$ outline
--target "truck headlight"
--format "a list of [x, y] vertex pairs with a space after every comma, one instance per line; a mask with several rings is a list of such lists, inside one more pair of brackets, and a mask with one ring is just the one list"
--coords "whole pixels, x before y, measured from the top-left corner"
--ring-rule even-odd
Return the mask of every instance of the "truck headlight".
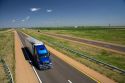
[[49, 64], [52, 65], [52, 63]]

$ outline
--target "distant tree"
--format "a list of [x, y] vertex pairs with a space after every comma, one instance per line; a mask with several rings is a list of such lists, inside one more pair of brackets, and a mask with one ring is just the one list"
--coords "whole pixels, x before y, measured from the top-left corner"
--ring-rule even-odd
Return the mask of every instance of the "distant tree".
[[40, 30], [37, 31], [40, 32]]

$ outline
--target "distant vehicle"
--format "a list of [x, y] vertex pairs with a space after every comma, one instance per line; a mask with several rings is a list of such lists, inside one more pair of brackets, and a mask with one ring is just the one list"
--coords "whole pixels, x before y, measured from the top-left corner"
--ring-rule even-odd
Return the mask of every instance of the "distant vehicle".
[[29, 37], [25, 39], [25, 42], [26, 46], [32, 55], [33, 59], [37, 65], [40, 70], [43, 69], [50, 69], [52, 67], [52, 63], [50, 57], [50, 53], [49, 52], [43, 43], [44, 42], [39, 41], [34, 38], [30, 37]]

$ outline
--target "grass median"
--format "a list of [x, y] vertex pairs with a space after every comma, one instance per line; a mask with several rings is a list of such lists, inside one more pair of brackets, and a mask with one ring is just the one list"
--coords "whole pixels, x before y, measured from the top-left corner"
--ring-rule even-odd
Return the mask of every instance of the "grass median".
[[[15, 75], [15, 63], [14, 48], [14, 36], [13, 32], [9, 31], [10, 32], [4, 32], [0, 31], [1, 32], [3, 33], [0, 33], [0, 58], [4, 59], [9, 67], [13, 75], [14, 78]], [[4, 71], [3, 70], [3, 66], [1, 66], [0, 73], [1, 71], [0, 78], [0, 83], [4, 83], [5, 80], [7, 83], [7, 78]]]
[[[61, 43], [63, 46], [76, 50], [81, 53], [85, 54], [89, 56], [97, 59], [100, 60], [109, 64], [111, 64], [120, 68], [125, 69], [125, 61], [124, 63], [125, 59], [125, 56], [111, 52], [105, 51], [107, 50], [102, 50], [97, 48], [91, 47], [85, 46], [87, 45], [79, 44], [71, 42], [61, 39], [54, 38], [46, 35], [41, 34], [36, 31], [28, 29], [29, 30], [25, 30], [23, 31], [30, 35], [40, 40], [45, 42], [46, 44], [50, 45], [49, 43], [50, 42], [54, 42]], [[71, 57], [82, 63], [91, 68], [111, 78], [115, 80], [120, 83], [121, 83], [125, 82], [125, 76], [116, 72], [112, 72], [114, 71], [108, 69], [104, 67], [89, 61], [83, 58], [82, 58], [79, 56], [70, 52], [63, 50], [60, 48], [53, 45], [51, 45], [52, 47], [56, 49], [65, 54], [66, 54]]]
[[69, 35], [70, 36], [83, 38], [95, 40], [109, 42], [110, 43], [114, 43], [118, 44], [125, 45], [125, 29], [79, 29], [81, 30], [77, 29], [72, 29], [74, 30], [40, 30], [40, 32], [44, 32], [58, 34]]

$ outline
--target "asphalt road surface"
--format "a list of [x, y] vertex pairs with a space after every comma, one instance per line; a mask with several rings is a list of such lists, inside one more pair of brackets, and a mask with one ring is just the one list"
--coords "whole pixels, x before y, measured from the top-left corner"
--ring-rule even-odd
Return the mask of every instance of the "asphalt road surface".
[[[51, 55], [53, 66], [53, 68], [52, 69], [44, 70], [38, 70], [36, 67], [36, 70], [42, 82], [43, 83], [96, 83], [96, 81], [95, 81], [89, 77], [76, 70], [76, 69], [66, 63], [52, 54]], [[24, 46], [25, 46], [25, 42], [24, 41], [25, 37], [27, 37], [27, 36], [20, 32], [18, 32], [20, 38]]]
[[125, 54], [125, 47], [116, 45], [114, 45], [106, 43], [98, 42], [96, 41], [83, 39], [75, 38], [63, 35], [55, 34], [47, 33], [43, 33], [51, 36], [53, 36], [58, 37], [71, 40], [76, 41], [83, 43], [84, 43], [97, 46], [100, 47], [107, 48], [113, 50], [115, 50], [121, 52]]

